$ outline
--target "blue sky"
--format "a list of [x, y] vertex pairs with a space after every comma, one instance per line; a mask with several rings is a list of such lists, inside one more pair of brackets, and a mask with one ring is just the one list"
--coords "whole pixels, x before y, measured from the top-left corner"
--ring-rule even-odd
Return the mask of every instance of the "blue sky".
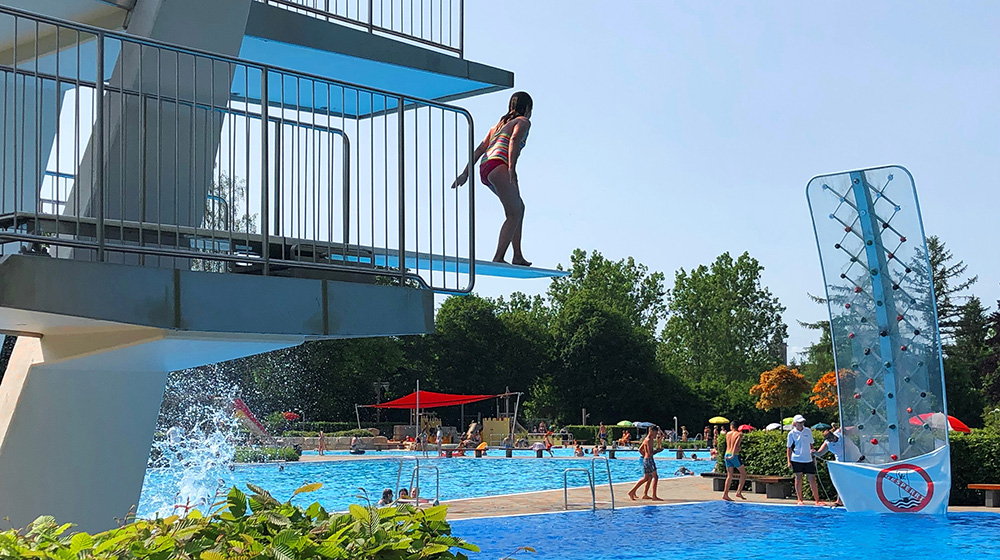
[[[763, 281], [785, 306], [792, 352], [818, 336], [795, 323], [826, 318], [826, 308], [811, 302], [806, 293], [823, 294], [823, 283], [804, 190], [807, 181], [816, 174], [887, 164], [907, 166], [915, 178], [927, 233], [939, 235], [980, 280], [973, 290], [992, 308], [1000, 296], [1000, 252], [998, 238], [1000, 143], [1000, 3], [981, 2], [625, 2], [508, 0], [504, 2], [466, 2], [466, 58], [515, 71], [516, 88], [530, 91], [535, 101], [532, 134], [518, 167], [526, 207], [524, 254], [541, 267], [567, 262], [573, 248], [597, 249], [614, 260], [630, 255], [672, 280], [674, 271], [711, 262], [720, 252], [749, 253], [764, 265]], [[480, 186], [477, 201], [477, 253], [491, 256], [503, 214], [498, 200]], [[460, 102], [474, 114], [481, 136], [506, 109], [507, 91]], [[548, 282], [479, 278], [476, 292], [488, 296], [544, 292]]]

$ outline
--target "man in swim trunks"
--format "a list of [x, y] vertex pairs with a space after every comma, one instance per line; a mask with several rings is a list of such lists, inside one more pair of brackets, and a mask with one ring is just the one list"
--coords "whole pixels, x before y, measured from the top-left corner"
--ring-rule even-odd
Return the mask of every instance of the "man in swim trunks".
[[737, 430], [735, 422], [730, 423], [731, 430], [726, 435], [726, 451], [724, 456], [724, 460], [727, 473], [722, 500], [733, 501], [729, 496], [729, 492], [734, 473], [738, 469], [740, 474], [736, 496], [737, 498], [745, 500], [746, 498], [742, 494], [746, 478], [746, 471], [739, 458], [743, 433]]
[[[642, 498], [655, 501], [663, 501], [657, 494], [658, 475], [654, 457], [655, 452], [653, 442], [655, 436], [658, 432], [658, 427], [654, 426], [649, 429], [639, 448], [639, 451], [642, 458], [643, 476], [633, 487], [627, 494], [633, 501], [637, 500], [636, 493], [639, 487], [645, 484], [644, 494]], [[649, 496], [649, 489], [651, 483], [652, 485], [652, 497]]]

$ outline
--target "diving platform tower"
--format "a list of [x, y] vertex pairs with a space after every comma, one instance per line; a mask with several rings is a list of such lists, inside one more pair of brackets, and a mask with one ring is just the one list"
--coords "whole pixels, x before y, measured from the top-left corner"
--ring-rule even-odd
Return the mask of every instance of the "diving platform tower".
[[513, 73], [465, 60], [462, 0], [5, 0], [0, 11], [0, 332], [18, 338], [0, 386], [0, 515], [21, 528], [43, 513], [90, 531], [113, 527], [138, 501], [167, 372], [297, 345], [306, 340], [431, 333], [435, 293], [469, 293], [477, 275], [544, 276], [556, 272], [479, 263], [475, 259], [474, 188], [449, 189], [452, 179], [469, 165], [476, 138], [470, 114], [450, 102], [513, 86]]

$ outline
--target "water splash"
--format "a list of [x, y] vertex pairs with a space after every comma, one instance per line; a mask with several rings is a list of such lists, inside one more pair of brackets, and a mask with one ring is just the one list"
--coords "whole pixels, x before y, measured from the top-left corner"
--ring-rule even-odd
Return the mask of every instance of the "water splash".
[[[183, 514], [193, 508], [206, 512], [233, 483], [232, 473], [233, 461], [237, 446], [243, 444], [238, 421], [233, 414], [233, 401], [239, 392], [238, 387], [224, 384], [219, 376], [189, 375], [190, 370], [170, 374], [156, 434], [152, 447], [146, 476], [136, 515], [147, 518]], [[154, 488], [149, 482], [151, 472], [155, 472], [160, 483]]]

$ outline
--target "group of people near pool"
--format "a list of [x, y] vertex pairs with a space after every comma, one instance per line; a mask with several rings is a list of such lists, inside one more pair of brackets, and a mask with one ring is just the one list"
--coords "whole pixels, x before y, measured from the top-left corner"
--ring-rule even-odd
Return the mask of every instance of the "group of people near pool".
[[[797, 503], [803, 506], [803, 478], [807, 479], [817, 506], [827, 505], [821, 500], [817, 487], [815, 458], [827, 452], [832, 453], [837, 461], [843, 460], [844, 444], [840, 430], [832, 427], [824, 431], [824, 442], [816, 449], [811, 429], [805, 427], [806, 419], [801, 415], [795, 415], [786, 439], [786, 465], [794, 474]], [[654, 456], [664, 449], [664, 433], [658, 426], [651, 426], [639, 447], [643, 470], [643, 475], [628, 492], [629, 499], [639, 500], [638, 489], [643, 488], [642, 500], [663, 501], [657, 494], [658, 474]], [[737, 430], [736, 423], [732, 422], [729, 431], [720, 434], [726, 441], [724, 460], [727, 475], [722, 500], [733, 501], [729, 494], [734, 475], [739, 474], [736, 498], [745, 500], [743, 489], [746, 479], [746, 471], [741, 458], [743, 432]], [[682, 466], [674, 475], [694, 475], [693, 471]]]
[[[827, 452], [832, 453], [836, 461], [842, 461], [844, 452], [844, 443], [841, 432], [837, 427], [830, 427], [824, 431], [824, 441], [818, 448], [814, 448], [815, 443], [812, 430], [805, 427], [806, 419], [798, 413], [793, 418], [792, 426], [786, 438], [786, 459], [787, 467], [794, 475], [794, 483], [798, 506], [803, 504], [803, 478], [807, 478], [816, 506], [826, 505], [820, 498], [817, 486], [815, 459]], [[740, 456], [743, 433], [736, 429], [736, 422], [730, 424], [731, 429], [726, 435], [726, 449], [724, 459], [727, 475], [722, 500], [733, 501], [729, 493], [735, 474], [739, 473], [736, 498], [745, 500], [743, 490], [746, 479], [746, 471]], [[837, 504], [841, 503], [838, 496]]]

